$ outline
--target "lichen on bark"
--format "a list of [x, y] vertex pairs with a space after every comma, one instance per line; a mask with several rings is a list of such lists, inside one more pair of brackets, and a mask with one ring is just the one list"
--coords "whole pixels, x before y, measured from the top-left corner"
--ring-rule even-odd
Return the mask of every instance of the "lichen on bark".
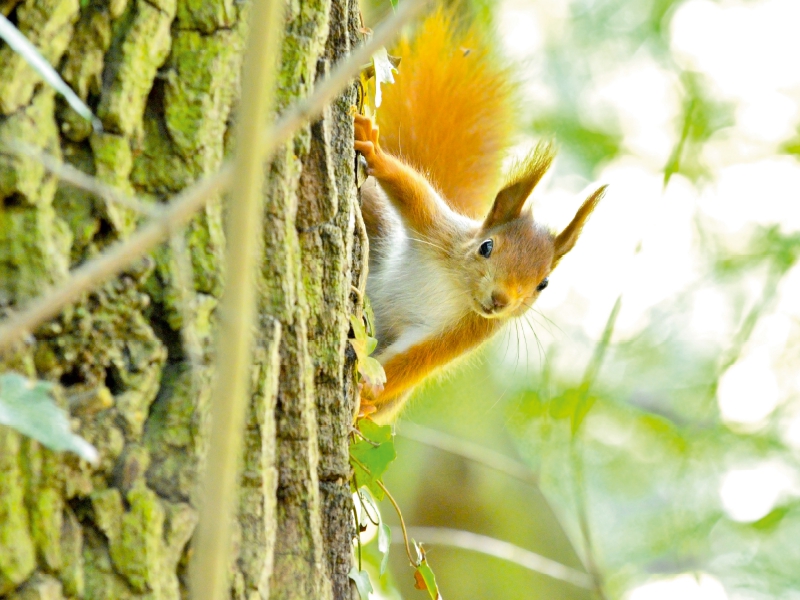
[[[213, 198], [180, 235], [182, 242], [162, 246], [73, 304], [0, 357], [0, 371], [14, 370], [55, 383], [57, 401], [69, 411], [76, 431], [100, 450], [101, 462], [94, 467], [72, 456], [54, 453], [0, 426], [0, 594], [12, 598], [179, 598], [187, 596], [187, 548], [197, 520], [198, 478], [204, 464], [208, 426], [208, 391], [213, 372], [213, 338], [218, 300], [224, 287], [224, 197]], [[264, 261], [258, 277], [259, 309], [252, 365], [252, 398], [246, 429], [236, 538], [231, 559], [233, 598], [350, 598], [351, 525], [347, 441], [355, 399], [354, 361], [347, 344], [348, 316], [359, 299], [350, 289], [361, 284], [363, 255], [354, 190], [351, 109], [355, 95], [348, 89], [315, 124], [305, 126], [266, 168]], [[101, 118], [104, 131], [94, 131], [0, 41], [0, 139], [19, 139], [154, 205], [219, 168], [230, 151], [249, 4], [223, 0], [9, 0], [1, 8], [43, 51], [77, 93]], [[146, 218], [134, 211], [61, 183], [35, 160], [0, 151], [0, 317], [8, 316], [68, 277], [71, 270], [132, 233]], [[345, 56], [357, 37], [356, 3], [335, 0], [289, 3], [280, 66], [279, 111], [312, 92], [315, 80]], [[187, 328], [198, 345], [191, 351], [185, 345]]]

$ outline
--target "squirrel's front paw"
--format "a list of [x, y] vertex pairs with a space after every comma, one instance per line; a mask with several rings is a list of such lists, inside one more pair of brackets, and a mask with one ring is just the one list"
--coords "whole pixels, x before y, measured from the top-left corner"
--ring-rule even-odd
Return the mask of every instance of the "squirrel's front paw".
[[355, 137], [354, 148], [364, 156], [368, 166], [368, 172], [373, 175], [382, 154], [379, 144], [379, 129], [370, 118], [360, 115], [355, 115]]

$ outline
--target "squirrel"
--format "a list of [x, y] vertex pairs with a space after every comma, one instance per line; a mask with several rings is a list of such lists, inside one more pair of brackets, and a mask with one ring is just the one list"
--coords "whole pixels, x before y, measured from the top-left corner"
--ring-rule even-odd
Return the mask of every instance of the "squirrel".
[[363, 389], [360, 412], [381, 423], [393, 420], [416, 385], [446, 364], [478, 347], [509, 321], [528, 310], [548, 284], [550, 273], [575, 244], [585, 223], [605, 192], [605, 185], [590, 194], [567, 227], [557, 235], [535, 221], [526, 201], [554, 160], [554, 148], [543, 142], [513, 167], [501, 186], [497, 180], [513, 134], [516, 90], [509, 69], [501, 66], [476, 26], [458, 30], [452, 14], [440, 9], [425, 20], [411, 41], [405, 39], [393, 53], [402, 57], [396, 84], [384, 89], [377, 125], [369, 117], [355, 115], [355, 148], [366, 160], [368, 178], [361, 187], [362, 211], [370, 248], [366, 291], [374, 313], [377, 341], [376, 356], [386, 372], [386, 386], [375, 394]]

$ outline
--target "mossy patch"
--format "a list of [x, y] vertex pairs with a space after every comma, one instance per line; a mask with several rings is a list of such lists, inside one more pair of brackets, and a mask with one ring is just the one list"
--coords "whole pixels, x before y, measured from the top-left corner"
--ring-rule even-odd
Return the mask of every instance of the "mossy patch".
[[123, 33], [112, 63], [107, 63], [105, 76], [110, 83], [104, 90], [98, 110], [98, 115], [102, 120], [105, 130], [137, 138], [142, 132], [142, 120], [147, 99], [157, 72], [168, 56], [171, 44], [171, 26], [175, 9], [173, 2], [166, 0], [157, 7], [145, 0], [136, 0], [134, 13], [129, 26]]
[[147, 483], [163, 497], [176, 502], [197, 501], [196, 482], [203, 460], [208, 422], [209, 385], [210, 373], [206, 368], [194, 379], [202, 384], [198, 390], [193, 390], [193, 375], [185, 365], [169, 365], [164, 372], [162, 390], [154, 404], [146, 426], [145, 443], [151, 454], [151, 465], [147, 473]]
[[0, 594], [6, 594], [26, 580], [36, 567], [36, 553], [27, 510], [25, 504], [25, 486], [24, 475], [20, 463], [21, 435], [0, 425], [0, 471], [3, 475], [0, 479]]

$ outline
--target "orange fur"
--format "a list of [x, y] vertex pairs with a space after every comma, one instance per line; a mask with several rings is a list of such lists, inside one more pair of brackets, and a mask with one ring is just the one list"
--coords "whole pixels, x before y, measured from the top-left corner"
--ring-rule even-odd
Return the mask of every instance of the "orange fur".
[[[373, 306], [379, 343], [376, 355], [386, 369], [387, 385], [377, 396], [362, 398], [362, 415], [371, 412], [366, 406], [375, 407], [378, 420], [392, 419], [413, 388], [433, 372], [480, 345], [509, 320], [523, 314], [538, 297], [548, 275], [575, 243], [584, 225], [606, 188], [597, 189], [583, 204], [569, 225], [557, 236], [535, 222], [525, 202], [551, 164], [555, 153], [549, 144], [542, 144], [513, 168], [502, 189], [498, 184], [501, 161], [509, 145], [513, 113], [514, 83], [507, 70], [496, 65], [490, 51], [473, 27], [456, 35], [452, 17], [441, 10], [426, 20], [414, 41], [403, 41], [397, 51], [402, 57], [398, 86], [386, 86], [384, 106], [377, 112], [380, 129], [368, 118], [356, 114], [354, 148], [364, 156], [371, 178], [362, 189], [362, 208], [370, 242], [370, 274], [366, 288]], [[494, 247], [486, 257], [481, 249], [487, 239]], [[484, 221], [473, 219], [488, 212]]]
[[487, 339], [502, 325], [501, 321], [483, 318], [476, 313], [469, 313], [452, 329], [435, 338], [414, 346], [405, 352], [390, 359], [383, 365], [387, 376], [387, 383], [376, 404], [384, 405], [391, 402], [397, 397], [418, 384], [426, 377], [437, 369], [478, 346]]
[[459, 30], [453, 12], [441, 8], [425, 20], [412, 39], [404, 38], [391, 53], [401, 58], [395, 84], [383, 86], [383, 103], [375, 112], [382, 134], [382, 143], [388, 153], [402, 157], [417, 169], [424, 172], [454, 210], [474, 218], [483, 216], [500, 183], [501, 163], [511, 143], [515, 127], [516, 84], [509, 68], [501, 65], [485, 34], [474, 24]]
[[356, 141], [353, 147], [363, 154], [368, 164], [368, 174], [379, 180], [384, 191], [392, 197], [407, 225], [418, 231], [428, 231], [435, 228], [442, 218], [432, 199], [432, 191], [428, 182], [420, 173], [393, 156], [383, 151], [379, 143], [379, 129], [373, 125], [371, 119], [356, 114], [355, 119], [355, 129]]

